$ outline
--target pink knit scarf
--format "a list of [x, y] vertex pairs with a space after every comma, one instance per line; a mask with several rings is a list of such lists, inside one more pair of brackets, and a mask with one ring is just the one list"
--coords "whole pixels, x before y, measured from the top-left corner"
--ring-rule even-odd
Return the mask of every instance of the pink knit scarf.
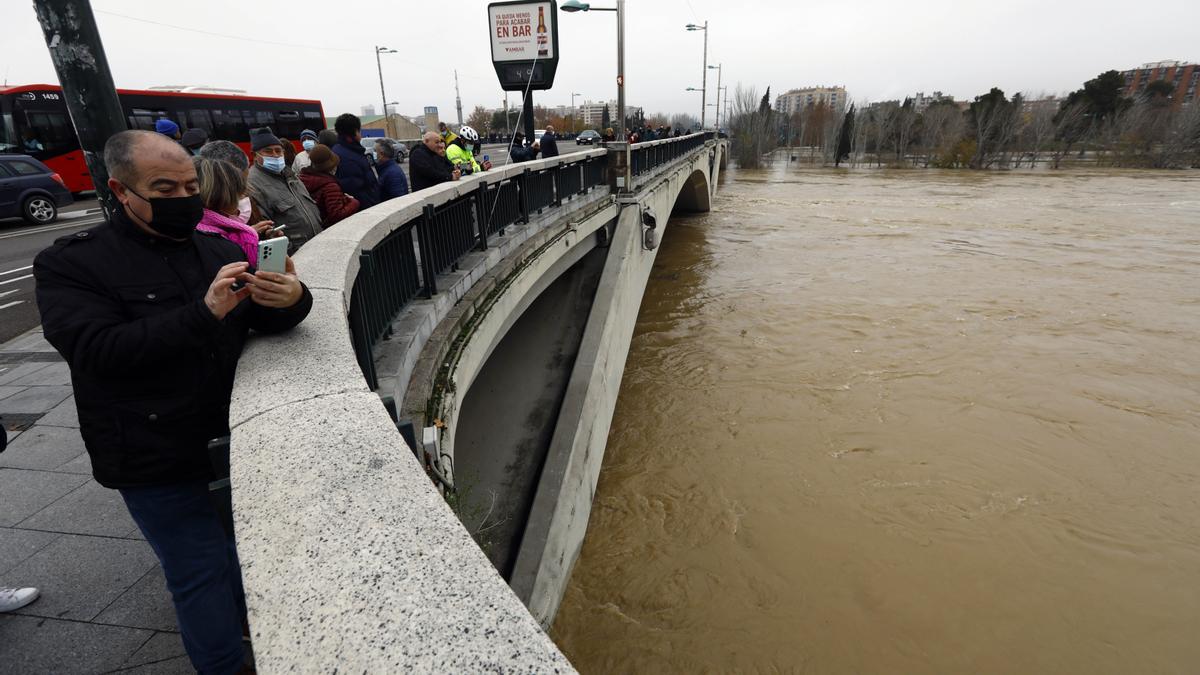
[[255, 264], [257, 260], [257, 251], [259, 236], [254, 229], [235, 218], [221, 214], [206, 208], [203, 213], [203, 217], [197, 226], [197, 230], [204, 232], [217, 234], [241, 247], [247, 257], [248, 263]]

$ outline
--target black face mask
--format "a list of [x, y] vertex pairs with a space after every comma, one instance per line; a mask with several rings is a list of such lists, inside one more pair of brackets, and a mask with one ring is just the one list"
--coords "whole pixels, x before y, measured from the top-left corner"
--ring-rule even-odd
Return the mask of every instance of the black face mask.
[[184, 197], [160, 197], [148, 199], [126, 186], [128, 191], [151, 205], [153, 218], [145, 224], [158, 233], [166, 237], [179, 240], [188, 238], [203, 217], [204, 205], [202, 198], [198, 194]]

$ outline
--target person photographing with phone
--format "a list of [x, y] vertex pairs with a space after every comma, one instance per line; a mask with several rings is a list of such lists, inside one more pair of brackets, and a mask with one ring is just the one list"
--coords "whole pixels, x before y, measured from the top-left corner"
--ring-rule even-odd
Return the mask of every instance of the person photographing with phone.
[[193, 159], [171, 139], [149, 131], [122, 131], [109, 139], [104, 152], [110, 188], [121, 206], [109, 223], [63, 237], [36, 257], [33, 270], [44, 335], [69, 364], [82, 436], [98, 483], [119, 491], [134, 520], [159, 559], [174, 603], [182, 640], [195, 670], [206, 673], [233, 673], [241, 667], [244, 656], [242, 637], [245, 603], [236, 548], [210, 498], [207, 484], [215, 478], [207, 441], [228, 434], [229, 407], [235, 369], [249, 330], [277, 334], [298, 325], [311, 310], [312, 297], [287, 258], [282, 272], [250, 271], [245, 250], [224, 238], [195, 229], [205, 212]]

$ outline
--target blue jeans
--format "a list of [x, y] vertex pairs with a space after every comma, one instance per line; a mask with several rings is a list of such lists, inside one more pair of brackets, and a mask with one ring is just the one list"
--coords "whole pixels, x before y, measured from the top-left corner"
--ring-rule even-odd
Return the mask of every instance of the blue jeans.
[[242, 623], [246, 610], [239, 563], [234, 538], [226, 534], [217, 511], [210, 499], [207, 483], [195, 482], [171, 485], [120, 489], [121, 494], [130, 513], [159, 559], [173, 600], [183, 643], [194, 668], [204, 675], [234, 673], [241, 667], [243, 660]]

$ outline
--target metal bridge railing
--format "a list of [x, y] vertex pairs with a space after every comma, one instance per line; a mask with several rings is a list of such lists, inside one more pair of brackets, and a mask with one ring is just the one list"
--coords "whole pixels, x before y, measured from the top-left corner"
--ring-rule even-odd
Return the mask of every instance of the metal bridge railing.
[[[374, 346], [390, 335], [392, 322], [411, 301], [420, 296], [431, 297], [438, 293], [437, 276], [456, 269], [463, 257], [473, 251], [487, 249], [488, 238], [503, 234], [506, 228], [518, 223], [528, 223], [533, 215], [561, 206], [564, 201], [602, 188], [608, 191], [608, 157], [590, 152], [575, 158], [568, 154], [557, 161], [547, 160], [497, 169], [477, 175], [478, 186], [440, 201], [431, 193], [430, 203], [422, 205], [420, 214], [404, 222], [371, 248], [360, 249], [358, 270], [351, 293], [348, 317], [356, 358], [371, 390], [379, 387], [374, 361]], [[696, 135], [632, 145], [634, 176], [644, 176], [704, 145], [706, 135]]]
[[635, 144], [631, 148], [631, 164], [632, 174], [635, 179], [655, 173], [658, 168], [675, 161], [704, 146], [706, 141], [711, 138], [711, 134], [705, 133], [698, 133], [687, 136]]

